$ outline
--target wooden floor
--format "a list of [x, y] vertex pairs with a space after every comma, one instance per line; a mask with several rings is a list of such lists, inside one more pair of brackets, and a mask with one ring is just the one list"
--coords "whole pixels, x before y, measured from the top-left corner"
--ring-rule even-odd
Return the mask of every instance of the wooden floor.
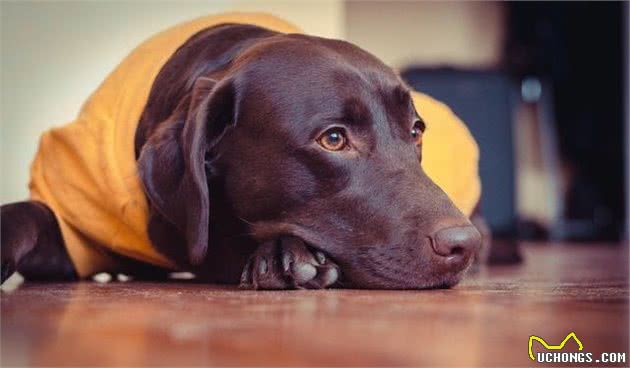
[[491, 268], [472, 276], [452, 290], [412, 291], [371, 291], [349, 290], [265, 292], [241, 291], [231, 288], [191, 284], [115, 283], [25, 284], [12, 292], [3, 292], [1, 298], [2, 366], [28, 365], [119, 366], [263, 365], [458, 366], [536, 366], [528, 357], [528, 339], [530, 335], [540, 336], [550, 344], [559, 344], [569, 332], [575, 332], [583, 344], [584, 350], [598, 356], [602, 352], [628, 352], [628, 252], [625, 246], [586, 246], [523, 244], [525, 263], [519, 266]]

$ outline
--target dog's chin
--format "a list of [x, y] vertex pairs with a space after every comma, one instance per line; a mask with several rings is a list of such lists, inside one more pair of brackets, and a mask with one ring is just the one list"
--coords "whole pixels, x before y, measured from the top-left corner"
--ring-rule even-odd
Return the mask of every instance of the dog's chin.
[[419, 289], [448, 289], [453, 287], [457, 285], [463, 278], [465, 271], [462, 271], [457, 273], [447, 275], [440, 278], [427, 283], [426, 284], [416, 288]]
[[[373, 289], [406, 290], [450, 289], [456, 286], [465, 276], [469, 266], [468, 264], [465, 268], [437, 274], [433, 273], [419, 274], [412, 277], [400, 277], [404, 272], [397, 274], [385, 274], [377, 271], [367, 274], [363, 272], [346, 272], [347, 277], [342, 279], [342, 287], [350, 288]], [[344, 271], [342, 267], [342, 277]]]
[[468, 272], [473, 262], [472, 256], [471, 258], [466, 264], [463, 269], [449, 272], [443, 275], [437, 277], [429, 282], [425, 282], [426, 286], [421, 288], [428, 289], [446, 289], [454, 287], [459, 284]]

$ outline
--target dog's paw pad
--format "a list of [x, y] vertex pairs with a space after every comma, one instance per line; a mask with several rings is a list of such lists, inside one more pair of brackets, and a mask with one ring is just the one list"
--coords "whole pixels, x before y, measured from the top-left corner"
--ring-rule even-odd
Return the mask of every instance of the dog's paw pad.
[[339, 273], [336, 267], [331, 267], [326, 270], [326, 271], [322, 273], [321, 280], [322, 285], [325, 287], [329, 286], [333, 284], [337, 281], [339, 277]]
[[298, 284], [304, 284], [310, 281], [316, 277], [318, 272], [315, 266], [307, 263], [300, 263], [292, 267], [292, 274], [294, 281]]

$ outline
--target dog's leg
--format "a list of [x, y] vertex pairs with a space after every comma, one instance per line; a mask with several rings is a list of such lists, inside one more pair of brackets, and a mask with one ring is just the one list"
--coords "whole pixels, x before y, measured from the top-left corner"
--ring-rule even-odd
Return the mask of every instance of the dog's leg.
[[42, 203], [34, 201], [25, 201], [0, 206], [0, 230], [1, 252], [1, 281], [3, 282], [17, 270], [28, 280], [58, 281], [75, 280], [77, 276], [73, 265], [65, 248], [58, 224], [52, 211]]
[[260, 289], [318, 289], [327, 287], [336, 282], [339, 276], [339, 268], [320, 251], [312, 250], [301, 240], [295, 237], [283, 237], [276, 241], [263, 243], [254, 253], [246, 265], [241, 277], [240, 287]]

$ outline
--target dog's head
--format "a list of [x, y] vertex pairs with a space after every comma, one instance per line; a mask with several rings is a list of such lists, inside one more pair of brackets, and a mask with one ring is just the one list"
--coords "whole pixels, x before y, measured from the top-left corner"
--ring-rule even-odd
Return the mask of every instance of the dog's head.
[[164, 124], [143, 149], [140, 159], [140, 170], [149, 198], [161, 214], [185, 233], [191, 263], [201, 263], [208, 245], [211, 191], [230, 204], [232, 215], [246, 222], [252, 237], [261, 241], [291, 234], [328, 253], [341, 268], [345, 285], [356, 287], [394, 288], [416, 288], [450, 286], [458, 282], [480, 243], [480, 235], [440, 188], [429, 179], [420, 166], [424, 122], [414, 107], [408, 89], [393, 71], [368, 53], [346, 42], [296, 35], [283, 35], [261, 42], [238, 56], [221, 78], [199, 77], [191, 92], [178, 106], [181, 123]]

